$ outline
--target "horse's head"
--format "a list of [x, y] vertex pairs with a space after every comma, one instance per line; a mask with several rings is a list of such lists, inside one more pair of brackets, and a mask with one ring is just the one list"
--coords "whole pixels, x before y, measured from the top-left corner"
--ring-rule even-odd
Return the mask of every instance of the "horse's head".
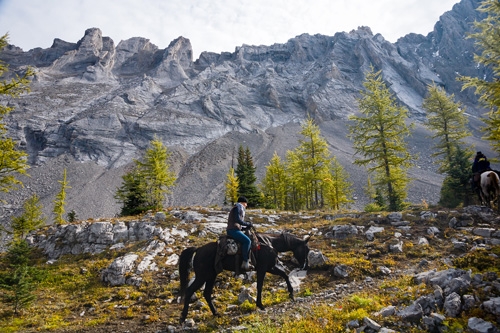
[[304, 239], [300, 241], [300, 244], [293, 249], [293, 253], [295, 258], [298, 262], [301, 269], [307, 269], [308, 267], [308, 256], [310, 249], [308, 245], [308, 242], [310, 238], [310, 235], [307, 235]]

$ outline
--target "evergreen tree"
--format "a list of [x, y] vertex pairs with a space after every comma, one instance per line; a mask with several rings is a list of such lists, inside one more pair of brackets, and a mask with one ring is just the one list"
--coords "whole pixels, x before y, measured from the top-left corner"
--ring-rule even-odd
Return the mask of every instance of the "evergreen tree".
[[226, 200], [229, 199], [231, 203], [231, 205], [233, 205], [237, 202], [238, 196], [238, 188], [239, 186], [238, 179], [235, 174], [235, 171], [233, 167], [230, 167], [229, 171], [226, 177], [225, 190], [225, 196]]
[[4, 303], [12, 305], [14, 309], [14, 314], [18, 315], [21, 309], [26, 308], [35, 300], [35, 296], [34, 292], [37, 284], [43, 277], [43, 272], [37, 269], [30, 264], [31, 248], [25, 239], [14, 239], [9, 245], [4, 262], [7, 266], [5, 270], [0, 271], [0, 288], [2, 291], [0, 297]]
[[120, 214], [122, 216], [131, 216], [139, 214], [151, 209], [148, 205], [143, 179], [139, 169], [135, 166], [132, 170], [126, 173], [122, 176], [122, 185], [118, 188], [114, 197], [118, 202], [122, 203], [122, 206]]
[[375, 72], [372, 66], [363, 84], [366, 90], [361, 91], [362, 98], [358, 99], [361, 116], [353, 116], [349, 118], [355, 122], [349, 126], [350, 136], [353, 142], [356, 153], [363, 156], [355, 160], [355, 164], [368, 166], [368, 172], [374, 174], [374, 186], [380, 190], [389, 203], [386, 209], [394, 211], [403, 209], [405, 205], [404, 200], [407, 195], [407, 188], [409, 181], [407, 171], [411, 164], [410, 161], [411, 157], [407, 149], [404, 139], [409, 135], [410, 129], [405, 123], [407, 112], [405, 108], [397, 106], [388, 89], [381, 78], [381, 71]]
[[248, 147], [245, 149], [240, 145], [238, 152], [238, 156], [237, 163], [236, 173], [238, 180], [239, 185], [238, 190], [240, 196], [245, 196], [248, 200], [248, 207], [254, 207], [259, 206], [261, 202], [261, 195], [257, 188], [255, 184], [256, 180], [255, 171], [256, 171], [250, 151]]
[[67, 219], [69, 223], [72, 223], [76, 221], [77, 220], [77, 216], [75, 211], [73, 210], [71, 210], [67, 215]]
[[266, 166], [266, 172], [261, 185], [261, 190], [263, 194], [265, 206], [268, 207], [282, 210], [286, 208], [287, 190], [287, 177], [284, 163], [281, 160], [277, 153], [275, 152], [268, 166]]
[[25, 266], [29, 265], [30, 261], [31, 249], [29, 245], [25, 239], [14, 239], [9, 245], [6, 255], [6, 260], [10, 267], [16, 268], [21, 266]]
[[10, 244], [5, 257], [7, 266], [5, 270], [0, 271], [0, 288], [2, 291], [0, 297], [4, 303], [12, 305], [14, 310], [14, 314], [19, 315], [21, 309], [26, 308], [35, 300], [34, 290], [36, 289], [36, 283], [40, 281], [42, 277], [41, 272], [33, 267], [30, 263], [31, 248], [25, 239], [14, 239]]
[[247, 182], [248, 184], [247, 177], [248, 177], [247, 173], [248, 173], [246, 164], [245, 151], [244, 147], [241, 144], [238, 148], [237, 165], [235, 171], [238, 178], [239, 186], [238, 190], [240, 194], [241, 195], [246, 192], [247, 188]]
[[[14, 109], [5, 103], [0, 103], [0, 191], [7, 192], [17, 184], [21, 183], [15, 176], [25, 174], [29, 167], [27, 163], [27, 153], [15, 149], [17, 144], [10, 138], [6, 137], [6, 129], [3, 120], [5, 116]], [[34, 73], [29, 67], [24, 73], [22, 77], [17, 76], [8, 82], [4, 81], [0, 82], [0, 96], [4, 95], [15, 98], [19, 97], [23, 93], [29, 92], [29, 79]], [[8, 35], [5, 35], [0, 38], [0, 50], [3, 50], [7, 45]], [[9, 67], [0, 61], [0, 77], [2, 77]]]
[[159, 139], [155, 138], [150, 142], [150, 146], [146, 151], [142, 161], [138, 160], [134, 160], [135, 165], [133, 169], [122, 176], [123, 181], [121, 186], [117, 190], [114, 197], [122, 204], [121, 216], [135, 215], [141, 213], [150, 209], [159, 210], [163, 209], [164, 201], [174, 185], [176, 180], [176, 175], [171, 171], [169, 162], [170, 154]]
[[13, 306], [14, 312], [15, 315], [19, 315], [21, 309], [26, 308], [37, 298], [33, 293], [36, 286], [30, 275], [30, 267], [27, 265], [21, 265], [12, 270], [12, 272], [8, 275], [0, 276], [0, 287], [3, 291], [1, 297], [4, 302]]
[[443, 173], [447, 173], [452, 166], [452, 160], [454, 153], [453, 148], [459, 145], [464, 145], [462, 139], [470, 135], [466, 128], [468, 122], [460, 103], [453, 102], [454, 94], [448, 97], [445, 90], [433, 84], [428, 87], [428, 96], [425, 98], [422, 106], [427, 112], [427, 119], [426, 123], [427, 128], [433, 132], [432, 138], [438, 141], [434, 147], [435, 151], [431, 156], [443, 158], [439, 160], [439, 172]]
[[487, 14], [487, 17], [481, 21], [474, 24], [477, 29], [477, 33], [473, 33], [468, 37], [476, 39], [476, 45], [481, 50], [481, 54], [475, 55], [474, 58], [476, 62], [483, 65], [487, 68], [492, 71], [492, 77], [489, 81], [482, 77], [463, 77], [460, 79], [464, 81], [463, 89], [470, 88], [474, 88], [479, 97], [480, 102], [489, 109], [486, 119], [484, 121], [486, 125], [482, 130], [485, 135], [484, 138], [488, 140], [495, 151], [500, 153], [500, 2], [497, 0], [483, 0], [478, 10]]
[[66, 197], [66, 189], [71, 188], [68, 186], [67, 177], [67, 173], [65, 168], [63, 172], [63, 176], [62, 180], [58, 181], [61, 185], [61, 188], [54, 201], [54, 205], [53, 212], [55, 216], [53, 221], [57, 224], [61, 224], [65, 223], [63, 216], [64, 215], [66, 202], [65, 203]]
[[472, 152], [463, 149], [457, 145], [453, 150], [453, 154], [451, 160], [450, 167], [444, 180], [441, 190], [439, 204], [445, 207], [454, 208], [461, 205], [466, 206], [471, 204], [471, 200], [474, 196], [470, 184], [470, 163], [469, 161], [472, 157]]
[[26, 200], [23, 206], [23, 214], [17, 217], [13, 217], [11, 226], [14, 237], [14, 239], [24, 239], [28, 233], [35, 230], [41, 226], [45, 225], [45, 219], [42, 214], [42, 206], [39, 201], [39, 197], [35, 194], [33, 196]]

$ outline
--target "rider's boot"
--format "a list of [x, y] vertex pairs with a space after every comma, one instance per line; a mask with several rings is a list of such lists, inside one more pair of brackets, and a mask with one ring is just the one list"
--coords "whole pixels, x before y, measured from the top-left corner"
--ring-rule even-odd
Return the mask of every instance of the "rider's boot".
[[244, 260], [242, 263], [241, 268], [246, 271], [249, 271], [250, 269], [249, 260]]

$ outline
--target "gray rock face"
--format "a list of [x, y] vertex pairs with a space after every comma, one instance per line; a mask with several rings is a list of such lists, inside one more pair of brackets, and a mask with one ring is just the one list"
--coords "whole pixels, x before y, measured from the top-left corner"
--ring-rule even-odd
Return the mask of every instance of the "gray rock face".
[[[146, 38], [136, 37], [116, 43], [96, 28], [88, 29], [77, 44], [56, 39], [49, 49], [37, 48], [26, 52], [12, 45], [0, 52], [0, 59], [8, 64], [13, 73], [24, 71], [27, 65], [36, 70], [29, 94], [8, 102], [16, 109], [6, 120], [9, 133], [28, 153], [35, 177], [23, 179], [29, 189], [6, 199], [16, 208], [33, 191], [39, 194], [43, 205], [50, 207], [56, 189], [48, 189], [41, 183], [45, 176], [55, 183], [64, 167], [68, 167], [68, 177], [73, 193], [68, 193], [68, 210], [74, 209], [81, 219], [114, 215], [120, 210], [112, 198], [121, 181], [120, 176], [135, 157], [139, 158], [151, 139], [156, 136], [173, 152], [172, 164], [179, 177], [176, 188], [169, 200], [170, 205], [206, 205], [221, 204], [223, 200], [223, 181], [239, 144], [250, 147], [257, 170], [257, 177], [261, 177], [274, 151], [282, 153], [297, 146], [300, 121], [309, 115], [316, 120], [340, 163], [349, 167], [361, 208], [365, 202], [363, 187], [367, 181], [363, 170], [352, 166], [352, 144], [346, 137], [346, 117], [355, 112], [365, 72], [372, 66], [383, 71], [383, 78], [399, 102], [407, 107], [417, 125], [424, 115], [421, 105], [429, 83], [436, 82], [466, 105], [468, 113], [475, 115], [482, 113], [471, 91], [462, 92], [456, 75], [491, 75], [473, 61], [473, 40], [463, 38], [472, 29], [469, 23], [481, 18], [476, 9], [480, 0], [463, 0], [437, 22], [433, 31], [426, 36], [411, 34], [392, 44], [366, 27], [329, 36], [302, 34], [285, 43], [268, 46], [241, 45], [232, 53], [202, 53], [199, 59], [193, 61], [192, 47], [188, 39], [180, 37], [161, 50]], [[421, 180], [410, 190], [409, 201], [437, 201], [442, 176], [437, 174], [429, 158], [427, 132], [419, 128], [411, 139], [410, 149], [422, 157], [412, 175]], [[81, 162], [98, 176], [99, 184], [93, 184], [77, 174]], [[95, 192], [100, 194], [99, 200], [92, 200]], [[473, 129], [480, 125], [472, 120]]]

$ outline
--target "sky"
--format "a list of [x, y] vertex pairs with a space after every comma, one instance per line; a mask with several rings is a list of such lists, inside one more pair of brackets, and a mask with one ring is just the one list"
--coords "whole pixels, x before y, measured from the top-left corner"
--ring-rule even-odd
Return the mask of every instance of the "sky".
[[74, 43], [81, 39], [88, 28], [100, 28], [103, 36], [109, 37], [116, 43], [134, 37], [144, 37], [161, 49], [167, 48], [171, 41], [181, 36], [190, 40], [195, 61], [203, 51], [220, 52], [234, 52], [235, 48], [244, 45], [271, 45], [277, 43], [285, 43], [290, 39], [305, 33], [332, 36], [338, 32], [348, 32], [361, 26], [369, 26], [374, 34], [380, 33], [386, 40], [393, 42], [411, 32], [426, 35], [432, 31], [440, 16], [451, 9], [460, 0], [250, 0], [0, 0], [0, 35], [9, 33], [9, 43], [20, 47], [25, 51], [38, 47], [49, 48], [55, 38]]

